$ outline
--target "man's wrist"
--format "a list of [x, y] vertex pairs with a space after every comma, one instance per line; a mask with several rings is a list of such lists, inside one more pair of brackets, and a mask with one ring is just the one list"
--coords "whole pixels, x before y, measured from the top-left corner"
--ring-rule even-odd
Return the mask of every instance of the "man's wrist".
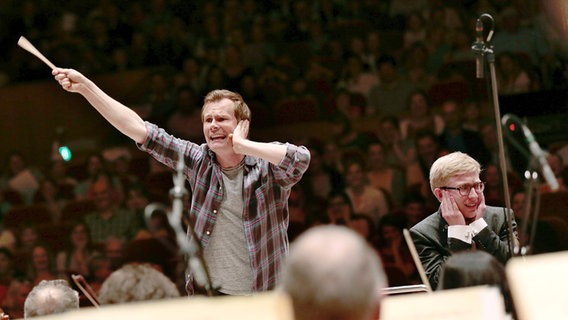
[[470, 226], [466, 225], [452, 225], [448, 226], [448, 237], [457, 239], [466, 243], [470, 243], [472, 242], [473, 234]]
[[481, 218], [479, 219], [478, 219], [469, 224], [469, 226], [474, 236], [481, 232], [483, 229], [487, 227], [487, 225], [486, 221], [482, 218]]

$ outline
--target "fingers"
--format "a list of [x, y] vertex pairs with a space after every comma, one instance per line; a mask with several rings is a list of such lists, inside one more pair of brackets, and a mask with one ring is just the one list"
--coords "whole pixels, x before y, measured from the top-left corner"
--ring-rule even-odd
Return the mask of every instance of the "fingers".
[[71, 73], [69, 72], [73, 69], [60, 68], [56, 68], [52, 70], [52, 75], [57, 76], [55, 75], [62, 74], [66, 74]]
[[242, 121], [243, 123], [243, 137], [248, 137], [249, 128], [250, 124], [249, 120], [244, 120]]
[[442, 201], [441, 208], [443, 217], [449, 225], [456, 225], [460, 224], [461, 225], [465, 224], [463, 216], [457, 205], [456, 200], [452, 196], [449, 191], [443, 189], [442, 194]]
[[72, 84], [72, 80], [69, 78], [69, 74], [70, 70], [68, 69], [54, 69], [52, 72], [56, 81], [62, 86], [62, 88], [67, 90], [71, 88]]
[[240, 137], [245, 138], [248, 136], [249, 126], [249, 121], [247, 120], [242, 120], [238, 122], [237, 126], [234, 131], [234, 134], [238, 134], [239, 136]]

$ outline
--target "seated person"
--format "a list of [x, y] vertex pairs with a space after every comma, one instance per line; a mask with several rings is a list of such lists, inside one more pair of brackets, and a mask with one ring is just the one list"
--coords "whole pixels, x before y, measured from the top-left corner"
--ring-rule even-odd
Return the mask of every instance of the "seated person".
[[113, 272], [103, 283], [99, 293], [99, 300], [101, 305], [140, 301], [155, 300], [178, 297], [180, 294], [175, 284], [160, 271], [148, 264], [131, 263], [125, 265], [121, 268]]
[[79, 308], [79, 295], [77, 291], [73, 290], [65, 280], [46, 280], [42, 281], [31, 290], [24, 303], [24, 319], [48, 315], [63, 313], [67, 311]]
[[[479, 163], [474, 159], [466, 154], [459, 152], [453, 152], [436, 160], [430, 170], [430, 180], [431, 190], [441, 204], [437, 212], [433, 213], [410, 229], [411, 235], [432, 288], [437, 288], [440, 272], [446, 259], [456, 252], [475, 249], [485, 251], [497, 258], [501, 263], [505, 263], [512, 255], [511, 249], [518, 242], [514, 215], [503, 208], [486, 206], [483, 192], [484, 186], [479, 177], [481, 169]], [[507, 219], [511, 219], [513, 230], [509, 231], [509, 224]], [[511, 232], [514, 239], [510, 239]]]
[[506, 312], [510, 313], [514, 312], [513, 303], [508, 284], [504, 266], [491, 255], [481, 250], [466, 252], [460, 252], [448, 258], [442, 270], [438, 286], [438, 290], [452, 289], [484, 285], [495, 286], [499, 289], [504, 299]]
[[290, 254], [286, 262], [280, 284], [282, 290], [291, 296], [294, 308], [294, 315], [296, 320], [340, 319], [365, 320], [378, 318], [378, 314], [380, 300], [379, 291], [387, 285], [387, 280], [381, 262], [376, 253], [363, 238], [353, 231], [343, 226], [326, 225], [314, 227], [301, 234], [291, 246]]

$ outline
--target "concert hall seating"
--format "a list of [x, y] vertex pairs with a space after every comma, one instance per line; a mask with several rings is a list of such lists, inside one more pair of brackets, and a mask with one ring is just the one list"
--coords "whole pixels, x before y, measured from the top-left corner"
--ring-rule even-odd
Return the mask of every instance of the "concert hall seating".
[[12, 207], [8, 212], [4, 218], [3, 224], [4, 228], [13, 230], [17, 230], [21, 224], [30, 224], [38, 226], [38, 225], [51, 222], [51, 218], [49, 212], [47, 208], [44, 204], [35, 204], [31, 205], [21, 205]]
[[470, 91], [469, 84], [465, 81], [451, 81], [449, 82], [443, 82], [437, 83], [431, 86], [429, 90], [430, 97], [433, 104], [437, 106], [446, 101], [451, 100], [455, 100], [459, 102], [462, 102], [470, 97]]
[[61, 222], [69, 222], [82, 219], [85, 215], [95, 210], [95, 206], [92, 200], [88, 199], [78, 199], [74, 200], [69, 200], [63, 208], [62, 213]]
[[276, 124], [279, 125], [291, 124], [295, 123], [316, 121], [319, 116], [319, 112], [317, 102], [313, 99], [306, 98], [304, 99], [287, 99], [277, 104], [274, 109], [274, 119]]

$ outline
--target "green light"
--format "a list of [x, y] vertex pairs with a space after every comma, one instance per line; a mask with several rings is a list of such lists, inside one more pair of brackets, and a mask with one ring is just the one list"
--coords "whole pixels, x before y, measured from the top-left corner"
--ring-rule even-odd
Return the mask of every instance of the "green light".
[[66, 146], [61, 146], [58, 150], [60, 154], [64, 161], [70, 161], [72, 157], [72, 154], [70, 149]]

